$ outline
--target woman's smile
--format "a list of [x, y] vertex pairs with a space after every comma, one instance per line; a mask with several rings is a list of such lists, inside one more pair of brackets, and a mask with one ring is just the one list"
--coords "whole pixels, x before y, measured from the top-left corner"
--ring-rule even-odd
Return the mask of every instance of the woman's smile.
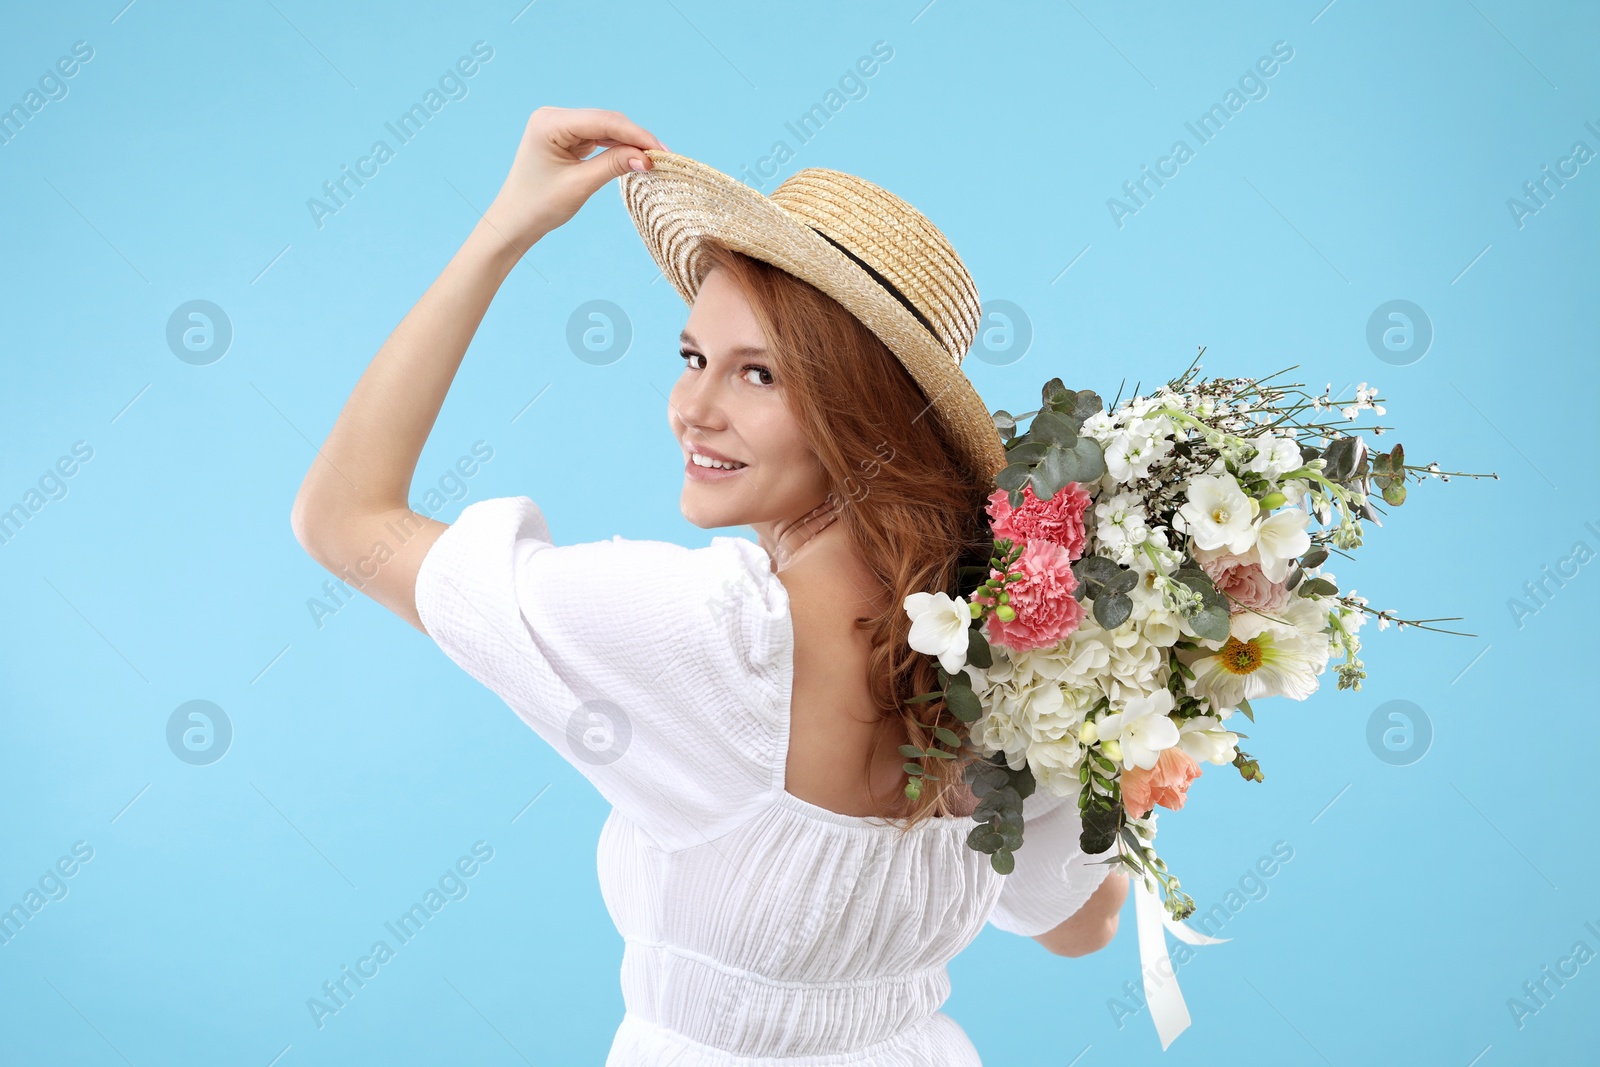
[[731, 461], [726, 461], [691, 450], [686, 453], [685, 473], [690, 479], [711, 482], [724, 480], [735, 476], [746, 468], [747, 464], [728, 465]]

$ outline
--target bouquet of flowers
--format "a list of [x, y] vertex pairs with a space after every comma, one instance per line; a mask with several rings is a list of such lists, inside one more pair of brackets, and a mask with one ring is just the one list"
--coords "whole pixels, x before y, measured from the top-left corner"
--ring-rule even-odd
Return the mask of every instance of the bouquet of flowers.
[[[1212, 940], [1179, 925], [1196, 907], [1154, 850], [1155, 808], [1180, 809], [1204, 765], [1232, 765], [1247, 782], [1265, 780], [1258, 762], [1239, 747], [1238, 715], [1254, 723], [1252, 701], [1279, 695], [1302, 701], [1316, 691], [1329, 660], [1337, 656], [1338, 689], [1361, 689], [1360, 629], [1368, 615], [1404, 628], [1446, 619], [1404, 620], [1339, 587], [1326, 562], [1363, 544], [1363, 519], [1381, 527], [1378, 503], [1398, 508], [1406, 499], [1408, 477], [1450, 479], [1436, 464], [1408, 465], [1400, 443], [1380, 453], [1332, 422], [1386, 411], [1364, 381], [1350, 402], [1259, 379], [1198, 379], [1199, 354], [1184, 374], [1153, 393], [1107, 407], [1093, 391], [1068, 389], [1058, 377], [1045, 384], [1036, 413], [993, 413], [1009, 457], [986, 507], [994, 538], [989, 567], [968, 571], [968, 596], [916, 592], [905, 599], [912, 649], [938, 657], [941, 689], [913, 700], [938, 700], [968, 728], [970, 746], [983, 758], [969, 763], [964, 777], [980, 800], [968, 845], [989, 854], [995, 870], [1009, 874], [1024, 836], [1023, 799], [1037, 788], [1075, 800], [1082, 818], [1082, 851], [1130, 868], [1142, 889], [1141, 923], [1159, 883], [1170, 930], [1198, 943]], [[929, 747], [905, 746], [908, 797], [919, 797], [927, 757], [954, 758], [961, 738], [939, 726]]]

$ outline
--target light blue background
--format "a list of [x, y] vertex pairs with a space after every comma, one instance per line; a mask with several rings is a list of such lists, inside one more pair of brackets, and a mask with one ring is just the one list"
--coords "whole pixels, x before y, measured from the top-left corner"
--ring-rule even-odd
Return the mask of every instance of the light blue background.
[[[0, 267], [0, 509], [17, 503], [78, 440], [94, 454], [0, 551], [1, 906], [10, 906], [80, 840], [94, 855], [0, 952], [0, 1062], [92, 1064], [601, 1063], [621, 1013], [618, 940], [597, 893], [594, 846], [607, 807], [578, 774], [419, 634], [360, 596], [317, 626], [308, 607], [328, 577], [290, 535], [294, 491], [367, 361], [454, 252], [500, 184], [529, 111], [542, 104], [621, 109], [680, 151], [737, 174], [786, 139], [796, 154], [762, 190], [803, 165], [845, 168], [903, 195], [947, 231], [988, 299], [1013, 301], [1032, 323], [1032, 347], [968, 369], [991, 407], [1029, 408], [1050, 375], [1107, 396], [1177, 374], [1203, 344], [1208, 375], [1287, 373], [1314, 391], [1376, 384], [1410, 461], [1501, 476], [1419, 484], [1353, 562], [1334, 561], [1340, 583], [1409, 618], [1460, 617], [1471, 638], [1367, 625], [1365, 689], [1263, 703], [1250, 742], [1265, 784], [1210, 767], [1184, 811], [1163, 817], [1162, 853], [1205, 911], [1284, 841], [1294, 853], [1179, 974], [1195, 1022], [1164, 1055], [1146, 1013], [1115, 1023], [1110, 1002], [1139, 971], [1131, 902], [1110, 948], [1072, 961], [989, 927], [952, 965], [951, 1012], [991, 1064], [1536, 1064], [1592, 1057], [1600, 1009], [1600, 962], [1589, 962], [1519, 1027], [1507, 1002], [1583, 942], [1600, 952], [1592, 799], [1592, 613], [1600, 563], [1586, 562], [1519, 622], [1507, 602], [1575, 552], [1600, 550], [1592, 458], [1600, 162], [1591, 162], [1519, 228], [1506, 203], [1600, 125], [1594, 7], [1485, 0], [1424, 3], [1052, 4], [733, 5], [709, 2], [420, 5], [116, 1], [8, 7], [0, 40], [0, 105], [10, 106], [81, 39], [95, 54], [0, 152], [5, 252]], [[487, 315], [418, 467], [415, 501], [479, 440], [495, 451], [439, 518], [474, 500], [525, 493], [542, 504], [559, 543], [627, 536], [707, 543], [677, 512], [681, 460], [664, 418], [685, 308], [645, 254], [612, 186], [526, 256]], [[430, 925], [319, 1031], [305, 1003], [478, 840], [495, 855]], [[305, 204], [480, 39], [495, 53], [452, 101], [321, 229]], [[232, 748], [209, 767], [181, 763], [165, 742], [168, 716], [191, 699], [215, 701], [233, 723]], [[203, 367], [178, 360], [164, 338], [173, 309], [194, 298], [220, 304], [235, 332], [224, 358]], [[1366, 343], [1368, 316], [1392, 298], [1420, 304], [1436, 334], [1424, 358], [1383, 362]], [[1421, 761], [1393, 767], [1368, 748], [1367, 721], [1389, 699], [1418, 704], [1435, 735]], [[578, 359], [565, 338], [574, 308], [600, 298], [625, 309], [633, 345], [606, 366]], [[1184, 130], [1280, 40], [1294, 55], [1208, 145]], [[808, 144], [786, 129], [881, 39], [894, 54]], [[1196, 156], [1119, 229], [1105, 203], [1181, 137]]]

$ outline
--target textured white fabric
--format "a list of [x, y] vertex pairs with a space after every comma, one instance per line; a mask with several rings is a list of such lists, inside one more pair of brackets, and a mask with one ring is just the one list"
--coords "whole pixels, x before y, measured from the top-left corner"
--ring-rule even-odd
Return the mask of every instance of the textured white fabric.
[[1033, 795], [1015, 872], [1003, 877], [964, 842], [972, 819], [931, 819], [903, 837], [887, 820], [839, 814], [783, 790], [793, 675], [793, 635], [787, 592], [759, 544], [727, 535], [698, 550], [658, 541], [624, 539], [555, 546], [539, 507], [526, 497], [504, 497], [471, 504], [431, 548], [418, 573], [415, 602], [424, 628], [452, 660], [488, 687], [591, 782], [612, 805], [597, 848], [604, 903], [625, 942], [621, 979], [626, 1009], [606, 1067], [730, 1067], [874, 1064], [890, 1067], [971, 1067], [981, 1060], [959, 1025], [939, 1009], [949, 995], [948, 963], [988, 922], [1027, 935], [1049, 929], [1079, 909], [1109, 870], [1078, 852], [1076, 805]]

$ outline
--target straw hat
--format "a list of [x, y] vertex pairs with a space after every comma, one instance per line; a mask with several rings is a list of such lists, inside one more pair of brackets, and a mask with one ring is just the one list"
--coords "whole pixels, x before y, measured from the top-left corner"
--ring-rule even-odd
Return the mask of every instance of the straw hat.
[[987, 480], [1007, 464], [1004, 445], [990, 413], [960, 366], [974, 339], [981, 315], [976, 284], [948, 241], [928, 219], [909, 204], [869, 181], [840, 171], [811, 166], [794, 173], [766, 196], [708, 165], [669, 151], [645, 150], [654, 167], [620, 176], [622, 200], [651, 254], [686, 302], [692, 306], [705, 270], [699, 243], [709, 237], [806, 281], [854, 314], [894, 352], [920, 387], [970, 469]]

